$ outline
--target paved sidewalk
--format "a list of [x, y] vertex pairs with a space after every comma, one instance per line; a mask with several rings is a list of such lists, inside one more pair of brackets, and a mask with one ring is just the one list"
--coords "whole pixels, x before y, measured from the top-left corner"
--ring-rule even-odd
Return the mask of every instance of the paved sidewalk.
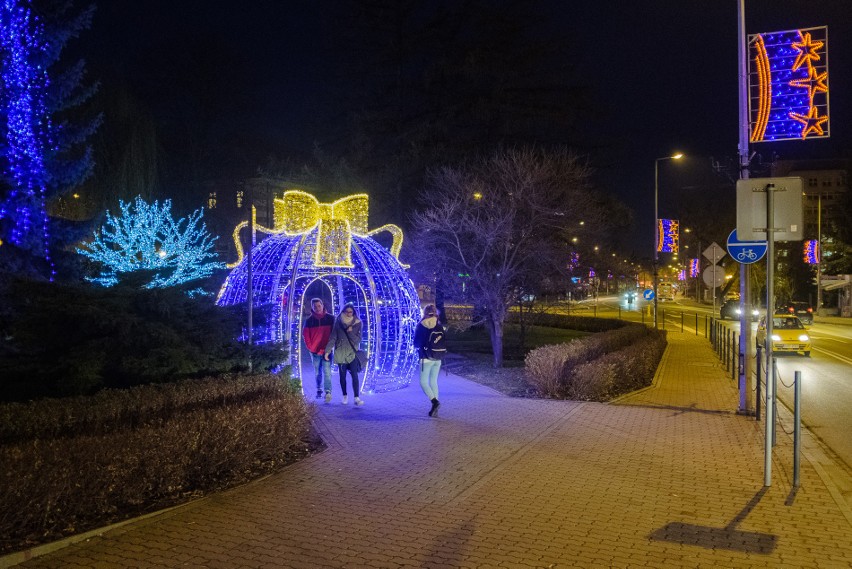
[[318, 422], [330, 448], [271, 477], [120, 528], [25, 563], [24, 567], [305, 567], [478, 567], [852, 567], [852, 517], [833, 484], [825, 483], [812, 463], [803, 457], [800, 490], [792, 494], [788, 437], [780, 430], [772, 486], [764, 490], [762, 427], [751, 418], [735, 415], [736, 393], [704, 338], [674, 332], [654, 385], [612, 404], [513, 399], [458, 377], [440, 374], [442, 408], [438, 419], [427, 418], [428, 403], [416, 385], [398, 392], [366, 397], [366, 406], [320, 405]]

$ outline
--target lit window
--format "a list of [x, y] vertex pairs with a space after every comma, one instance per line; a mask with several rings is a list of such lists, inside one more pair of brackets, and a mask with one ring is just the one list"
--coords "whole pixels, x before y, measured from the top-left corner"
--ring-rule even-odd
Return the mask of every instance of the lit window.
[[210, 192], [208, 195], [207, 208], [211, 210], [216, 208], [217, 202], [217, 196], [216, 192]]

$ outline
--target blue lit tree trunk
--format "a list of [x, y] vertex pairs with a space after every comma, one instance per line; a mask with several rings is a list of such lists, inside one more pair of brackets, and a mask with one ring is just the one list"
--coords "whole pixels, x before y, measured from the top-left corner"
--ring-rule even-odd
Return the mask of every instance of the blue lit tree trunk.
[[85, 67], [81, 62], [62, 72], [54, 69], [64, 45], [91, 21], [92, 8], [66, 20], [69, 3], [65, 3], [42, 18], [37, 14], [31, 2], [24, 0], [0, 0], [0, 143], [2, 170], [0, 185], [0, 237], [5, 245], [13, 246], [26, 254], [46, 259], [52, 278], [53, 272], [50, 249], [50, 222], [47, 212], [47, 202], [55, 196], [72, 189], [90, 174], [92, 163], [89, 149], [79, 147], [99, 125], [99, 118], [82, 125], [76, 125], [62, 119], [62, 112], [78, 105], [90, 97], [94, 90], [79, 87]]

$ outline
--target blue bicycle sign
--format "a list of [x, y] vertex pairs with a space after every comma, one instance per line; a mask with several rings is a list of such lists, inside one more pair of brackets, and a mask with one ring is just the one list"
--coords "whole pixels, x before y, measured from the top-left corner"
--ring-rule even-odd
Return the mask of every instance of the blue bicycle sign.
[[743, 264], [749, 264], [757, 262], [765, 256], [769, 245], [764, 241], [741, 241], [737, 240], [736, 229], [729, 236], [727, 242], [727, 249], [732, 258]]

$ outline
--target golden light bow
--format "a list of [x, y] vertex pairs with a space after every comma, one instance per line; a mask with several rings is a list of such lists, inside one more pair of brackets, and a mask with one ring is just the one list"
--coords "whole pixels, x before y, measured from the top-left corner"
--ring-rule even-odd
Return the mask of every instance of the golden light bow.
[[[389, 231], [394, 239], [390, 251], [398, 261], [403, 239], [402, 229], [390, 224], [371, 231], [368, 228], [368, 214], [369, 200], [367, 194], [356, 194], [342, 198], [329, 204], [320, 203], [313, 195], [299, 190], [288, 190], [282, 197], [274, 199], [274, 227], [270, 229], [254, 224], [256, 230], [269, 234], [302, 235], [310, 232], [319, 226], [314, 264], [319, 267], [353, 267], [351, 259], [351, 235], [371, 236], [382, 231]], [[248, 222], [242, 222], [235, 229], [233, 235], [238, 257], [236, 262], [226, 266], [233, 268], [243, 260], [244, 253], [239, 234], [242, 229], [248, 226]], [[252, 207], [252, 215], [255, 220], [256, 212]]]

